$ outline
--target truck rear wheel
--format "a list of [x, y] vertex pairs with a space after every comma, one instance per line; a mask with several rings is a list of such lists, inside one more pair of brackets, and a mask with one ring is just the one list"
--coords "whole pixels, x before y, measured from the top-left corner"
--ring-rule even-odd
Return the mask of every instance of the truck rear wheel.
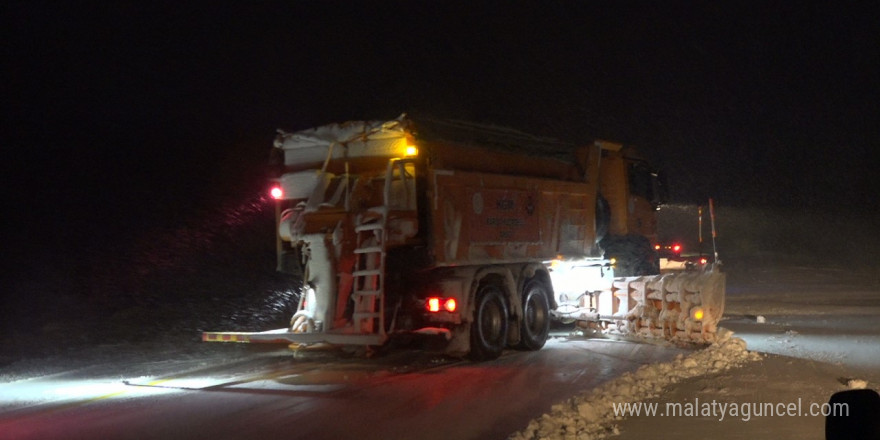
[[521, 338], [517, 348], [529, 350], [538, 350], [544, 346], [549, 334], [550, 323], [548, 294], [545, 285], [539, 280], [533, 279], [527, 283], [523, 289], [522, 299], [523, 315], [520, 328], [520, 332]]
[[474, 314], [474, 319], [471, 324], [470, 339], [470, 359], [478, 361], [491, 360], [499, 357], [502, 353], [507, 341], [508, 327], [508, 308], [503, 293], [499, 287], [493, 284], [483, 284], [477, 293]]

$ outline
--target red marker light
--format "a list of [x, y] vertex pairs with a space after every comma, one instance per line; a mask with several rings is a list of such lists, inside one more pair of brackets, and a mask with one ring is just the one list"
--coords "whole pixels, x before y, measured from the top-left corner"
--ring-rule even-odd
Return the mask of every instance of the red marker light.
[[425, 307], [428, 312], [435, 313], [440, 312], [442, 306], [442, 309], [448, 312], [454, 312], [457, 308], [457, 301], [453, 298], [428, 297], [426, 301]]
[[444, 305], [444, 309], [450, 313], [455, 311], [457, 307], [457, 303], [455, 299], [453, 298], [449, 298], [445, 301]]
[[283, 196], [283, 191], [280, 186], [275, 186], [270, 189], [270, 194], [273, 199], [278, 200], [282, 198]]
[[430, 299], [429, 297], [426, 303], [426, 307], [429, 312], [439, 312], [440, 308], [440, 298], [435, 297], [431, 297]]
[[673, 251], [678, 252], [680, 252], [682, 247], [681, 245], [675, 244], [673, 247]]

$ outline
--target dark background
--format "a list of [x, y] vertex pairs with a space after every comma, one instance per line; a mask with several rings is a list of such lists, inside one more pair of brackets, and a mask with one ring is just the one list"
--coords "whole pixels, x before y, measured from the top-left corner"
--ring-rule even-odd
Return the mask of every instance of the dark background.
[[[199, 254], [234, 254], [242, 225], [266, 232], [267, 259], [249, 263], [272, 266], [271, 213], [267, 213], [265, 168], [276, 129], [297, 130], [344, 120], [392, 119], [403, 112], [506, 126], [583, 144], [600, 137], [637, 146], [670, 174], [674, 204], [696, 204], [714, 196], [720, 210], [740, 209], [743, 232], [772, 209], [778, 222], [824, 220], [809, 227], [785, 227], [795, 241], [831, 234], [855, 241], [877, 237], [878, 186], [880, 21], [871, 2], [591, 2], [292, 1], [288, 2], [67, 2], [13, 1], [0, 4], [2, 47], [2, 198], [4, 294], [17, 296], [47, 289], [31, 281], [43, 277], [62, 280], [52, 288], [107, 292], [120, 283], [130, 289], [160, 268]], [[136, 271], [131, 280], [106, 282], [107, 274]], [[114, 285], [98, 289], [95, 279]]]

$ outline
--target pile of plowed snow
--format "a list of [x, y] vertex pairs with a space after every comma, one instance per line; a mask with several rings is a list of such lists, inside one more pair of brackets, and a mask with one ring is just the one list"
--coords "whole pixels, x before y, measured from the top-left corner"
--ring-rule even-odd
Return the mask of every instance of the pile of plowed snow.
[[589, 392], [552, 406], [551, 412], [531, 421], [525, 430], [510, 436], [511, 440], [601, 439], [618, 433], [614, 422], [624, 419], [614, 413], [614, 404], [634, 403], [657, 397], [670, 385], [689, 378], [716, 373], [762, 359], [760, 354], [747, 351], [745, 340], [732, 337], [733, 333], [725, 329], [720, 329], [717, 341], [705, 349], [697, 351], [687, 357], [679, 355], [674, 361], [643, 366], [634, 373], [629, 372]]

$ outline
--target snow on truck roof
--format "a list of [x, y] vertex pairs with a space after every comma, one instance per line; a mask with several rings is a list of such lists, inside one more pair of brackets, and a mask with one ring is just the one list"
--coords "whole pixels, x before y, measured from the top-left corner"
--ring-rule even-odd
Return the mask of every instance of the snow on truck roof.
[[407, 140], [404, 121], [400, 119], [385, 122], [375, 121], [356, 121], [326, 125], [291, 133], [279, 130], [273, 146], [284, 151], [284, 165], [290, 167], [309, 167], [332, 159], [351, 158], [389, 157], [400, 156], [407, 146]]
[[339, 144], [344, 145], [353, 142], [371, 140], [381, 140], [401, 138], [405, 136], [403, 120], [399, 118], [395, 120], [385, 122], [381, 121], [352, 121], [325, 125], [296, 132], [288, 133], [279, 129], [274, 145], [276, 148], [287, 149], [307, 148], [319, 146], [328, 146], [332, 144]]
[[[407, 135], [423, 142], [452, 143], [479, 148], [499, 149], [504, 151], [543, 156], [569, 157], [574, 149], [575, 144], [529, 134], [512, 129], [463, 121], [425, 118], [411, 118], [404, 114], [396, 119], [388, 121], [353, 121], [325, 125], [291, 133], [279, 130], [274, 143], [275, 147], [284, 150], [288, 160], [302, 161], [307, 151], [320, 149], [326, 157], [328, 149], [337, 145], [345, 147], [347, 157], [382, 156], [393, 156], [406, 146]], [[331, 152], [333, 157], [341, 157], [343, 152]]]

